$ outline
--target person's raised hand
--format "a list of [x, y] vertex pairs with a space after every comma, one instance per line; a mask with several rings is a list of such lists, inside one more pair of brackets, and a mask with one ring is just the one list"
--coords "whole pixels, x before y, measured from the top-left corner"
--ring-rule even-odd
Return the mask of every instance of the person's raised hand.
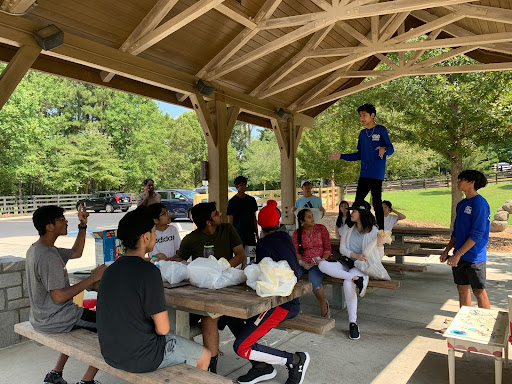
[[328, 156], [328, 158], [331, 162], [332, 161], [340, 160], [340, 153], [338, 152], [336, 152]]
[[377, 146], [375, 150], [378, 150], [379, 152], [379, 156], [382, 160], [386, 151], [386, 147], [379, 146], [378, 148]]
[[82, 204], [79, 204], [78, 209], [78, 213], [77, 215], [81, 226], [85, 226], [87, 223], [89, 215], [89, 211], [88, 213], [84, 208]]
[[105, 264], [100, 264], [102, 265], [98, 265], [91, 273], [91, 278], [96, 282], [100, 280], [106, 268], [107, 268]]

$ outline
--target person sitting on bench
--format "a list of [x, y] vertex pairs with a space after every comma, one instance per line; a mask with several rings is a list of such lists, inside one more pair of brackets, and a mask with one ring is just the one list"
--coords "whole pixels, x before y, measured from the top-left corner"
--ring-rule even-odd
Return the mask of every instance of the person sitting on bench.
[[[27, 284], [30, 307], [29, 321], [36, 331], [43, 333], [63, 333], [82, 328], [96, 332], [96, 312], [82, 308], [73, 303], [73, 297], [81, 293], [88, 286], [100, 280], [105, 269], [105, 265], [98, 266], [89, 277], [77, 284], [70, 286], [66, 264], [71, 259], [81, 258], [84, 249], [88, 215], [80, 205], [78, 209], [78, 217], [79, 221], [77, 238], [71, 249], [58, 248], [54, 245], [58, 237], [67, 234], [68, 222], [65, 217], [63, 208], [56, 206], [44, 206], [37, 209], [34, 213], [32, 219], [35, 227], [39, 234], [39, 238], [26, 252], [26, 264]], [[61, 353], [54, 368], [47, 374], [44, 380], [43, 384], [67, 384], [62, 375], [63, 369], [69, 357]], [[94, 378], [98, 370], [90, 365], [79, 384], [95, 384]]]
[[97, 304], [98, 336], [101, 351], [106, 363], [116, 368], [137, 373], [154, 371], [158, 369], [183, 363], [206, 370], [210, 360], [210, 352], [202, 346], [190, 340], [170, 333], [170, 324], [160, 270], [153, 264], [145, 261], [146, 253], [151, 252], [155, 244], [155, 223], [147, 207], [141, 206], [125, 215], [119, 223], [117, 236], [126, 248], [126, 252], [107, 268], [100, 282]]
[[321, 261], [318, 266], [319, 270], [324, 273], [335, 278], [344, 279], [343, 288], [346, 301], [349, 318], [349, 339], [356, 340], [360, 338], [360, 334], [357, 322], [357, 296], [356, 289], [358, 290], [361, 297], [365, 294], [369, 279], [367, 275], [354, 266], [354, 260], [367, 260], [367, 255], [363, 254], [363, 250], [377, 237], [377, 250], [383, 257], [384, 251], [383, 243], [385, 235], [383, 231], [379, 231], [377, 227], [375, 218], [371, 212], [371, 208], [370, 204], [363, 200], [353, 202], [351, 209], [351, 219], [354, 224], [351, 228], [345, 227], [340, 242], [340, 252], [342, 256], [342, 260], [333, 262]]
[[406, 216], [398, 211], [392, 208], [392, 203], [387, 200], [383, 200], [382, 204], [384, 216], [384, 231], [391, 232], [394, 226], [398, 221], [406, 219]]
[[[230, 317], [226, 317], [226, 323], [236, 338], [233, 347], [235, 352], [240, 356], [249, 360], [253, 366], [247, 373], [237, 379], [239, 384], [251, 384], [274, 378], [278, 373], [271, 364], [284, 365], [288, 368], [289, 374], [286, 384], [299, 384], [303, 382], [310, 359], [308, 352], [298, 352], [294, 354], [256, 343], [257, 341], [267, 334], [270, 330], [286, 320], [296, 317], [300, 311], [300, 304], [298, 298], [296, 298], [250, 319], [244, 320]], [[269, 200], [266, 206], [261, 209], [258, 215], [258, 223], [262, 228], [264, 236], [256, 244], [256, 263], [260, 262], [263, 258], [268, 257], [277, 262], [286, 260], [299, 280], [301, 273], [295, 248], [287, 232], [278, 231], [279, 227], [280, 214], [275, 200]]]

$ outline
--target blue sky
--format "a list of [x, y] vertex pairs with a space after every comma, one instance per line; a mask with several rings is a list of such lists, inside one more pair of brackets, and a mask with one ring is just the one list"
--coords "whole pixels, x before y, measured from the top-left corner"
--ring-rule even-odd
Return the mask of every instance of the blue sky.
[[191, 109], [185, 108], [175, 105], [162, 102], [158, 101], [155, 100], [160, 110], [164, 112], [164, 113], [168, 113], [171, 117], [175, 118], [182, 114], [183, 113], [189, 111], [191, 111]]

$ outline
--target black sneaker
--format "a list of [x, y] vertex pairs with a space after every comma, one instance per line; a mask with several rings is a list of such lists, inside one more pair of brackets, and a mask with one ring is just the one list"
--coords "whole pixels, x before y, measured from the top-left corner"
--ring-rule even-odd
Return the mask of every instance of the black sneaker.
[[292, 364], [291, 367], [288, 367], [289, 372], [289, 376], [285, 384], [302, 384], [308, 367], [310, 360], [310, 355], [306, 352], [296, 352], [296, 354], [299, 358], [299, 362], [296, 364]]
[[49, 371], [51, 372], [47, 373], [45, 378], [43, 384], [67, 384], [67, 381], [64, 380], [62, 376], [62, 373], [58, 373], [54, 371]]
[[263, 363], [252, 367], [245, 375], [241, 376], [237, 379], [239, 384], [254, 384], [262, 381], [269, 380], [275, 377], [277, 373], [276, 369], [270, 364]]
[[349, 338], [353, 340], [357, 340], [360, 339], [360, 334], [358, 326], [356, 323], [350, 323], [349, 336]]
[[211, 356], [210, 362], [208, 370], [209, 372], [214, 373], [215, 373], [216, 375], [217, 371], [218, 355], [214, 356]]
[[359, 278], [354, 281], [354, 283], [358, 289], [359, 293], [359, 296], [362, 297], [365, 295], [367, 288], [369, 280], [369, 277], [367, 276], [363, 276], [365, 277], [360, 276]]
[[76, 383], [77, 384], [102, 384], [98, 381], [94, 380], [88, 381], [84, 381], [82, 380]]

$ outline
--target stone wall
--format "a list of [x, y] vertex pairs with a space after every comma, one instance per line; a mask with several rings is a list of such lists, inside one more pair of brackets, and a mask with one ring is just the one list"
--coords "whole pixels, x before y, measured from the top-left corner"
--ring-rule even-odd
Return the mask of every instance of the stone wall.
[[15, 323], [27, 321], [29, 316], [29, 303], [25, 267], [25, 258], [10, 256], [2, 256], [0, 259], [0, 349], [21, 342], [21, 336], [15, 333], [13, 329]]
[[508, 226], [508, 222], [509, 214], [512, 214], [512, 200], [509, 200], [504, 203], [502, 207], [498, 209], [497, 213], [495, 214], [490, 226], [490, 232], [501, 232], [505, 230]]

